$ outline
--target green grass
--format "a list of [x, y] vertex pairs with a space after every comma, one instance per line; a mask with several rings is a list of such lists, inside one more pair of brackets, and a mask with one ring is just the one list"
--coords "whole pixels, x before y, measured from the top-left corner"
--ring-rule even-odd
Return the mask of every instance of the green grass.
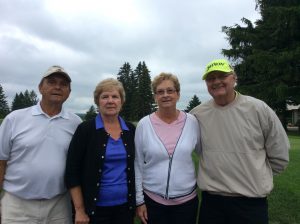
[[[287, 168], [283, 173], [279, 175], [274, 177], [274, 189], [268, 197], [269, 211], [269, 224], [300, 224], [300, 134], [296, 132], [290, 132], [288, 133], [291, 146], [290, 155], [290, 160], [289, 164]], [[195, 163], [197, 164], [197, 158], [198, 157], [194, 156]], [[140, 223], [137, 219], [134, 224], [138, 224]]]
[[300, 224], [300, 161], [300, 136], [295, 134], [289, 134], [290, 143], [291, 145], [290, 156], [290, 160], [288, 168], [280, 175], [274, 177], [274, 188], [268, 199], [269, 203], [269, 210], [270, 224]]

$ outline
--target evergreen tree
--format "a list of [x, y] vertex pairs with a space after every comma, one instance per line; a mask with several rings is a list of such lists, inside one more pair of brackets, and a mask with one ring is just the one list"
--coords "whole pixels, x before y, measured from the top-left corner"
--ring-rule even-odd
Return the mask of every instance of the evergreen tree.
[[132, 70], [130, 64], [127, 62], [125, 62], [123, 66], [120, 69], [118, 74], [117, 75], [117, 79], [122, 83], [126, 94], [126, 98], [125, 102], [122, 107], [120, 114], [124, 119], [129, 120], [131, 116], [131, 103], [132, 97], [135, 93], [134, 92], [134, 87], [131, 85], [133, 84], [131, 78], [132, 78], [131, 73], [132, 75]]
[[95, 107], [92, 105], [86, 113], [84, 117], [84, 120], [90, 120], [95, 118], [97, 114]]
[[130, 98], [128, 98], [130, 111], [130, 115], [129, 120], [132, 121], [137, 121], [139, 120], [138, 113], [138, 102], [139, 98], [138, 93], [138, 76], [135, 69], [135, 71], [131, 72], [130, 77]]
[[237, 90], [241, 92], [258, 98], [263, 100], [275, 110], [283, 122], [284, 126], [286, 122], [286, 103], [295, 104], [300, 103], [300, 8], [300, 4], [298, 0], [287, 0], [283, 1], [277, 0], [256, 0], [257, 8], [261, 14], [261, 19], [257, 20], [254, 25], [247, 19], [243, 18], [242, 21], [246, 26], [237, 25], [230, 27], [223, 27], [223, 31], [227, 36], [231, 49], [223, 49], [222, 53], [234, 62], [236, 71], [238, 76], [238, 83]]
[[194, 95], [191, 100], [190, 100], [188, 105], [186, 109], [185, 108], [185, 112], [189, 112], [195, 107], [201, 104], [201, 102], [197, 96], [195, 95]]
[[117, 79], [123, 84], [126, 94], [126, 100], [122, 110], [120, 114], [126, 119], [133, 121], [137, 121], [146, 115], [151, 113], [155, 109], [153, 108], [154, 102], [153, 97], [151, 89], [151, 81], [150, 72], [146, 66], [145, 62], [139, 62], [135, 70], [132, 71], [130, 64], [126, 62], [120, 69], [117, 75]]
[[138, 113], [137, 111], [138, 119], [138, 120], [145, 116], [149, 114], [153, 111], [153, 105], [154, 101], [153, 96], [151, 89], [151, 81], [150, 72], [147, 67], [145, 63], [146, 62], [139, 62], [139, 63], [135, 71], [136, 75], [138, 79], [138, 83], [137, 94], [138, 98], [136, 102], [138, 107]]
[[11, 109], [13, 111], [19, 109], [24, 108], [24, 102], [23, 104], [24, 96], [22, 92], [21, 91], [19, 95], [17, 92], [12, 102]]
[[0, 117], [1, 119], [5, 117], [9, 112], [9, 108], [6, 98], [4, 91], [0, 83]]
[[38, 99], [37, 94], [32, 90], [29, 94], [30, 101], [31, 105], [33, 105], [37, 104], [39, 100]]
[[19, 109], [20, 109], [24, 108], [29, 107], [36, 104], [38, 101], [37, 95], [33, 90], [30, 92], [27, 90], [25, 90], [25, 92], [16, 93], [15, 98], [13, 100], [11, 108], [12, 111]]

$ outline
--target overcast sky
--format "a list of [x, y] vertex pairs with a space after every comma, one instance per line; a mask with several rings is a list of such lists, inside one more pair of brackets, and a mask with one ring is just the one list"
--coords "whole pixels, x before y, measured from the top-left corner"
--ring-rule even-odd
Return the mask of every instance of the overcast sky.
[[255, 0], [127, 0], [0, 0], [0, 81], [10, 106], [13, 98], [18, 91], [33, 90], [38, 93], [37, 87], [43, 73], [52, 65], [60, 65], [65, 68], [72, 78], [72, 92], [65, 106], [71, 111], [85, 113], [93, 103], [93, 92], [97, 83], [106, 77], [115, 77], [122, 65], [128, 61], [134, 70], [139, 61], [145, 61], [152, 78], [161, 72], [170, 72], [178, 76], [181, 84], [181, 98], [178, 104], [178, 109], [185, 109], [192, 96], [196, 94], [202, 102], [210, 99], [205, 84], [201, 79], [206, 64], [213, 59], [222, 58], [221, 49], [229, 47], [225, 34], [221, 32], [222, 26], [232, 26], [236, 24], [240, 24], [243, 17], [255, 22], [259, 17], [259, 13], [255, 9]]

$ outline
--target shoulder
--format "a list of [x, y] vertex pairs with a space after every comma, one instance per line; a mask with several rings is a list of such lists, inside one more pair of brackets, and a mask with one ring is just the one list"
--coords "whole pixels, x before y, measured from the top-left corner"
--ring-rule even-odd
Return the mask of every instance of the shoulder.
[[186, 113], [187, 120], [193, 122], [197, 122], [197, 120], [194, 114], [188, 113]]
[[148, 115], [144, 117], [138, 122], [137, 127], [143, 126], [144, 125], [150, 123], [150, 115]]
[[80, 122], [81, 124], [82, 120], [79, 116], [74, 113], [70, 112], [67, 112], [69, 119], [79, 124]]
[[195, 115], [188, 113], [186, 113], [187, 117], [186, 121], [186, 125], [189, 125], [187, 126], [193, 129], [191, 130], [195, 130], [198, 129], [198, 121]]
[[246, 105], [255, 107], [257, 109], [271, 109], [265, 102], [261, 100], [251, 96], [244, 95], [240, 95], [240, 105], [245, 105], [246, 103]]
[[194, 119], [196, 117], [192, 114], [187, 112], [182, 112], [186, 114], [187, 119]]
[[240, 94], [239, 97], [241, 102], [245, 102], [254, 104], [258, 104], [265, 103], [261, 100], [251, 96], [245, 95]]
[[134, 124], [128, 121], [125, 121], [126, 125], [129, 129], [130, 130], [135, 130], [136, 128]]
[[78, 126], [78, 129], [82, 129], [87, 130], [85, 129], [90, 129], [94, 128], [94, 129], [96, 128], [95, 121], [96, 120], [93, 119], [85, 121], [81, 122]]
[[202, 111], [209, 109], [211, 109], [213, 104], [213, 99], [212, 99], [208, 101], [207, 101], [203, 103], [202, 103], [194, 108], [188, 113], [190, 113], [194, 115], [196, 115]]
[[30, 106], [32, 107], [29, 107], [21, 109], [15, 110], [9, 113], [5, 118], [7, 120], [12, 120], [16, 119], [21, 118], [21, 119], [25, 117], [24, 116], [32, 115], [32, 111], [35, 106]]

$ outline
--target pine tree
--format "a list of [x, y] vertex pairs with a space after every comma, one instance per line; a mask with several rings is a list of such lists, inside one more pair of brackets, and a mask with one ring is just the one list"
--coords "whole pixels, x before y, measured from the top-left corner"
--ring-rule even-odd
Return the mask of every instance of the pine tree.
[[30, 92], [27, 90], [25, 90], [25, 92], [16, 93], [16, 94], [13, 100], [11, 108], [12, 111], [19, 109], [20, 109], [32, 106], [36, 104], [38, 102], [37, 95], [33, 90]]
[[277, 0], [257, 0], [257, 9], [259, 9], [261, 14], [261, 19], [257, 20], [254, 25], [247, 19], [243, 18], [242, 21], [246, 26], [236, 25], [232, 27], [223, 27], [223, 31], [227, 36], [231, 49], [223, 49], [222, 53], [234, 62], [236, 71], [238, 76], [238, 83], [237, 90], [245, 94], [251, 95], [263, 100], [275, 110], [283, 122], [284, 127], [286, 122], [286, 107], [287, 103], [294, 104], [300, 103], [300, 12], [300, 5], [299, 1], [293, 0], [287, 0], [283, 1]]
[[132, 83], [131, 76], [132, 70], [130, 64], [127, 62], [125, 62], [123, 66], [120, 69], [118, 75], [117, 73], [117, 78], [123, 85], [125, 91], [126, 97], [125, 102], [122, 107], [120, 114], [124, 119], [129, 120], [130, 118], [131, 112], [130, 108], [132, 97], [134, 94], [134, 88], [132, 87]]
[[139, 120], [138, 113], [138, 102], [139, 98], [138, 91], [138, 77], [136, 71], [136, 70], [132, 72], [131, 71], [130, 78], [130, 86], [131, 92], [130, 99], [128, 99], [130, 105], [129, 106], [130, 110], [130, 114], [129, 119], [131, 121], [137, 121]]
[[149, 114], [154, 110], [153, 106], [154, 104], [153, 95], [151, 89], [151, 81], [150, 72], [147, 67], [145, 62], [139, 62], [135, 70], [133, 72], [129, 63], [125, 63], [120, 69], [117, 75], [117, 79], [122, 82], [126, 93], [126, 99], [125, 103], [121, 112], [121, 116], [128, 120], [133, 121], [137, 121], [148, 114]]
[[22, 92], [21, 91], [19, 95], [17, 92], [12, 102], [11, 109], [13, 111], [19, 109], [24, 108], [24, 102], [23, 104], [24, 96]]
[[29, 94], [29, 98], [30, 98], [31, 105], [34, 105], [38, 103], [38, 98], [36, 93], [32, 90]]
[[135, 103], [135, 107], [136, 115], [135, 113], [137, 120], [138, 120], [145, 116], [149, 114], [153, 111], [153, 102], [154, 104], [153, 95], [151, 89], [151, 81], [150, 72], [147, 67], [145, 63], [146, 62], [139, 62], [134, 72], [137, 79], [137, 92], [136, 96], [137, 96]]
[[0, 83], [0, 117], [1, 119], [5, 117], [9, 112], [9, 108], [6, 98], [4, 91]]
[[195, 107], [201, 104], [201, 102], [197, 96], [195, 95], [194, 95], [191, 100], [190, 100], [188, 105], [186, 109], [185, 108], [185, 112], [189, 112], [190, 111]]
[[97, 113], [95, 107], [92, 105], [86, 113], [84, 119], [85, 120], [89, 120], [94, 119], [97, 115]]

